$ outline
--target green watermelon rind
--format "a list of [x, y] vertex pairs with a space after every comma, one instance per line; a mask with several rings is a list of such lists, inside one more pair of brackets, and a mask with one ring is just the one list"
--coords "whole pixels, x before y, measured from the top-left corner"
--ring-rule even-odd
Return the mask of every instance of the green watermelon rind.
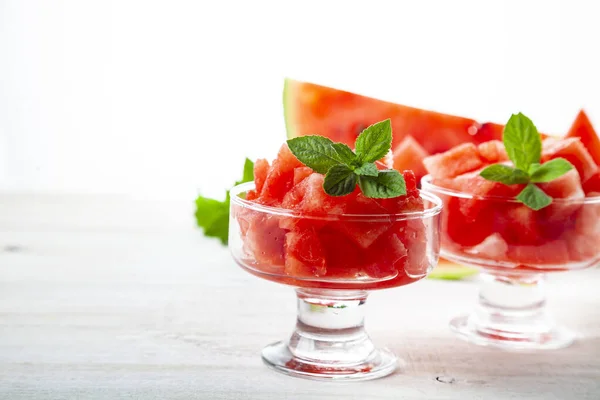
[[440, 266], [435, 268], [428, 276], [429, 279], [450, 280], [459, 280], [467, 278], [475, 275], [479, 272], [477, 268], [462, 266]]
[[295, 112], [293, 103], [293, 99], [295, 94], [293, 88], [297, 82], [289, 78], [285, 78], [284, 85], [283, 94], [283, 98], [284, 118], [287, 135], [289, 139], [296, 137], [295, 128], [294, 130]]

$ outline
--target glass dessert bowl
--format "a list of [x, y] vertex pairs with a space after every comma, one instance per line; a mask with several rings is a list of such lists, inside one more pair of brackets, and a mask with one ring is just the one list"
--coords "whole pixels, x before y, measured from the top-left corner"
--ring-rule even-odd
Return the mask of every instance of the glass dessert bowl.
[[[474, 195], [440, 184], [429, 175], [422, 179], [422, 190], [435, 194], [441, 198], [444, 204], [441, 222], [441, 256], [455, 262], [480, 268], [482, 281], [478, 302], [470, 315], [457, 317], [451, 321], [451, 329], [463, 338], [476, 344], [494, 346], [509, 350], [557, 349], [567, 346], [573, 342], [574, 334], [556, 325], [546, 311], [546, 299], [543, 286], [545, 276], [550, 273], [588, 268], [600, 262], [600, 197], [584, 197], [582, 192], [574, 198], [554, 198], [550, 205], [540, 210], [534, 211], [512, 197]], [[576, 171], [572, 171], [573, 177], [566, 174], [563, 181], [556, 184], [555, 189], [575, 192], [581, 190]], [[473, 175], [469, 182], [480, 184]], [[566, 184], [570, 181], [578, 183], [572, 187]]]
[[[397, 364], [396, 357], [389, 350], [376, 348], [364, 328], [365, 307], [368, 291], [396, 287], [416, 282], [426, 276], [437, 263], [439, 252], [439, 217], [442, 201], [434, 195], [415, 191], [409, 200], [419, 204], [419, 209], [393, 213], [371, 213], [373, 201], [356, 195], [352, 201], [362, 213], [335, 213], [324, 205], [318, 214], [308, 214], [288, 209], [268, 206], [246, 199], [246, 193], [254, 193], [255, 183], [245, 183], [231, 190], [229, 245], [233, 258], [243, 269], [261, 278], [296, 287], [298, 310], [297, 324], [290, 338], [267, 346], [263, 349], [262, 358], [268, 366], [286, 374], [308, 378], [331, 380], [364, 380], [377, 378], [393, 373]], [[315, 173], [311, 179], [319, 180]]]

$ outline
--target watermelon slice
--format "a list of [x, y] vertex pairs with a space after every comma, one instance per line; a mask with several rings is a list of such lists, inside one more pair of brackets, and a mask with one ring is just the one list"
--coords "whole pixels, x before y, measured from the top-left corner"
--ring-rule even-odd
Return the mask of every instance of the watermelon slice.
[[412, 170], [414, 173], [418, 182], [420, 182], [421, 178], [427, 174], [427, 172], [422, 162], [429, 154], [411, 135], [407, 135], [393, 151], [393, 168], [399, 171]]
[[585, 182], [598, 172], [598, 167], [590, 154], [579, 138], [568, 138], [562, 139], [548, 138], [543, 141], [542, 158], [542, 162], [561, 157], [569, 161], [578, 170], [582, 182]]
[[[286, 79], [283, 96], [285, 120], [288, 137], [293, 137], [317, 134], [328, 137], [333, 140], [352, 146], [359, 133], [365, 128], [374, 123], [388, 118], [392, 119], [393, 139], [392, 148], [396, 148], [408, 135], [412, 136], [429, 155], [445, 151], [466, 142], [479, 143], [501, 138], [503, 126], [489, 123], [481, 124], [472, 119], [439, 113], [392, 103], [316, 84]], [[421, 164], [418, 159], [410, 169], [418, 171]]]
[[568, 138], [579, 138], [590, 154], [596, 164], [600, 165], [600, 140], [585, 112], [582, 109], [577, 116], [574, 122], [566, 136]]

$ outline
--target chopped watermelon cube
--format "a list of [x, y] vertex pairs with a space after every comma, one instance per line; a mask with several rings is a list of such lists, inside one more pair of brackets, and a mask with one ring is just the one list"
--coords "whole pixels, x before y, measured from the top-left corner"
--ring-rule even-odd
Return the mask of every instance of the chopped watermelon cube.
[[402, 173], [405, 181], [406, 187], [407, 195], [416, 196], [420, 195], [418, 194], [417, 183], [419, 182], [414, 171], [408, 170], [403, 170]]
[[600, 195], [600, 172], [599, 172], [595, 174], [583, 184], [583, 189], [586, 194], [589, 195], [596, 193], [596, 196]]
[[300, 231], [291, 231], [285, 234], [285, 274], [296, 277], [313, 277], [324, 276], [327, 271], [325, 259], [325, 253], [314, 227], [309, 227]]
[[540, 239], [540, 231], [537, 223], [536, 212], [523, 204], [517, 203], [511, 203], [502, 206], [496, 214], [494, 223], [495, 227], [495, 231], [499, 232], [504, 240], [509, 244], [523, 244], [527, 245], [539, 243]]
[[469, 249], [469, 254], [485, 259], [490, 260], [507, 261], [508, 245], [499, 233], [494, 233], [486, 238], [479, 244]]
[[369, 247], [369, 252], [365, 254], [365, 266], [363, 270], [366, 275], [375, 278], [381, 278], [393, 276], [398, 273], [395, 264], [400, 260], [407, 257], [408, 251], [404, 243], [392, 229], [389, 232], [382, 235]]
[[576, 232], [584, 236], [587, 235], [587, 236], [598, 237], [600, 236], [600, 204], [586, 204], [580, 208], [575, 219], [575, 228]]
[[586, 197], [581, 185], [581, 179], [576, 169], [572, 169], [560, 177], [548, 183], [540, 183], [538, 185], [545, 193], [554, 198], [571, 199], [581, 199]]
[[582, 109], [578, 114], [574, 122], [566, 136], [568, 138], [579, 138], [590, 154], [592, 158], [597, 165], [600, 165], [600, 140], [585, 112]]
[[[540, 224], [542, 233], [547, 237], [556, 237], [574, 222], [570, 219], [578, 209], [581, 208], [581, 204], [557, 201], [538, 211], [537, 215], [538, 223]], [[539, 187], [548, 195], [554, 198], [563, 199], [579, 200], [584, 198], [585, 194], [582, 188], [578, 171], [574, 169], [551, 182], [538, 184]]]
[[[358, 221], [340, 221], [335, 223], [335, 228], [342, 232], [359, 246], [364, 249], [372, 245], [378, 237], [389, 229], [392, 224], [385, 224], [380, 222]], [[377, 200], [365, 197], [362, 193], [358, 193], [354, 198], [347, 206], [347, 213], [352, 214], [386, 214], [389, 212]]]
[[399, 171], [412, 170], [417, 177], [418, 181], [428, 173], [422, 161], [429, 155], [425, 149], [411, 136], [407, 135], [398, 145], [393, 151], [393, 168]]
[[307, 167], [298, 167], [294, 169], [294, 173], [293, 184], [294, 186], [299, 184], [299, 183], [310, 175], [314, 172], [311, 168]]
[[325, 256], [328, 274], [338, 276], [351, 277], [357, 274], [362, 263], [361, 260], [362, 257], [361, 252], [354, 242], [344, 235], [341, 234], [330, 226], [326, 226], [318, 232], [319, 239], [325, 252]]
[[259, 196], [259, 195], [256, 190], [249, 190], [246, 194], [246, 200], [253, 201], [251, 200], [256, 200]]
[[293, 185], [294, 169], [298, 167], [303, 167], [299, 160], [293, 155], [285, 143], [281, 148], [268, 173], [261, 191], [260, 197], [263, 203], [273, 205], [280, 202]]
[[428, 172], [435, 178], [451, 178], [482, 167], [483, 163], [476, 146], [472, 143], [466, 143], [455, 147], [443, 153], [430, 156], [424, 159], [423, 162]]
[[284, 258], [284, 241], [286, 231], [280, 228], [278, 217], [274, 215], [261, 213], [250, 209], [238, 209], [236, 212], [236, 217], [240, 226], [241, 233], [244, 245], [244, 251], [253, 257], [259, 264], [272, 265], [282, 265]]
[[542, 162], [561, 157], [570, 162], [578, 170], [582, 182], [586, 181], [599, 171], [598, 166], [579, 138], [570, 138], [564, 139], [548, 138], [543, 141], [542, 158]]
[[477, 146], [480, 155], [482, 159], [489, 163], [497, 163], [506, 161], [509, 159], [503, 144], [500, 140], [492, 140], [487, 142], [482, 143]]
[[396, 264], [400, 263], [399, 270], [403, 270], [409, 277], [422, 277], [427, 273], [430, 266], [427, 254], [427, 248], [426, 227], [422, 220], [416, 219], [404, 220], [405, 226], [404, 230], [400, 230], [399, 236], [403, 238], [405, 246], [407, 250], [407, 257], [399, 260]]
[[[283, 198], [281, 205], [284, 208], [289, 209], [308, 214], [343, 214], [346, 210], [346, 204], [350, 199], [350, 197], [333, 197], [326, 194], [323, 187], [324, 176], [317, 173], [312, 173], [288, 191]], [[347, 196], [354, 196], [352, 194]]]
[[524, 245], [514, 244], [509, 246], [508, 255], [511, 261], [527, 265], [536, 266], [547, 264], [554, 265], [559, 265], [568, 263], [570, 259], [570, 254], [568, 246], [564, 240], [554, 240], [535, 245]]
[[570, 260], [575, 261], [587, 261], [595, 259], [600, 260], [599, 244], [600, 242], [600, 233], [593, 235], [570, 235], [566, 237]]
[[267, 178], [268, 173], [270, 168], [269, 162], [265, 159], [257, 159], [254, 165], [254, 172], [253, 170], [254, 175], [255, 187], [256, 192], [260, 194]]
[[448, 236], [444, 242], [453, 243], [460, 246], [471, 247], [480, 243], [493, 233], [494, 212], [489, 208], [487, 213], [485, 210], [480, 210], [476, 217], [467, 216], [461, 211], [464, 207], [461, 198], [448, 196], [445, 201], [444, 208], [442, 215], [441, 229], [443, 234]]

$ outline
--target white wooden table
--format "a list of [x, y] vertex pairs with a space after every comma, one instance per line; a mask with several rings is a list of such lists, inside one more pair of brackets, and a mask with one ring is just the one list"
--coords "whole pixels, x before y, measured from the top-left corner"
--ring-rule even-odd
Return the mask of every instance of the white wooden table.
[[287, 336], [294, 324], [295, 297], [292, 289], [252, 277], [234, 265], [227, 251], [215, 241], [205, 239], [193, 225], [192, 202], [155, 202], [106, 196], [0, 195], [0, 399], [94, 399], [98, 398], [181, 399], [558, 399], [600, 399], [600, 269], [557, 275], [549, 281], [550, 306], [559, 320], [581, 334], [581, 340], [568, 349], [537, 354], [509, 353], [472, 346], [453, 337], [446, 326], [450, 317], [472, 306], [476, 295], [476, 283], [426, 280], [408, 287], [372, 293], [366, 326], [377, 344], [391, 347], [406, 362], [402, 370], [384, 379], [359, 383], [325, 383], [287, 377], [271, 371], [261, 363], [260, 350], [264, 345]]

